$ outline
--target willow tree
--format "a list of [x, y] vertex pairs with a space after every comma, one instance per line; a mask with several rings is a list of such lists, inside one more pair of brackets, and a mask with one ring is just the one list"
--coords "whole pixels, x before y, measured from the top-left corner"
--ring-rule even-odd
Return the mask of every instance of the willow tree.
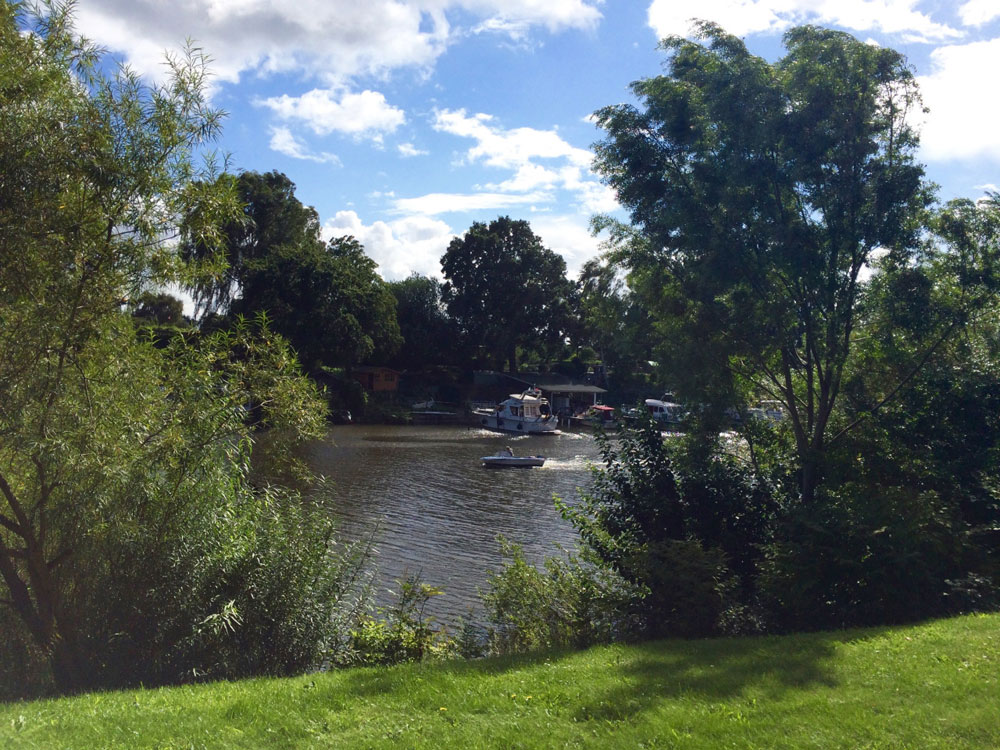
[[[211, 164], [196, 157], [217, 135], [221, 114], [205, 102], [206, 59], [195, 49], [171, 61], [166, 83], [148, 86], [127, 69], [115, 70], [72, 31], [70, 6], [52, 3], [33, 15], [21, 3], [0, 3], [0, 655], [0, 669], [29, 650], [48, 662], [54, 682], [64, 691], [96, 686], [288, 668], [308, 660], [308, 646], [293, 656], [285, 646], [326, 626], [293, 581], [322, 583], [327, 548], [315, 520], [298, 522], [296, 505], [249, 484], [249, 459], [255, 426], [267, 426], [278, 437], [320, 428], [315, 394], [299, 374], [288, 347], [245, 330], [201, 339], [178, 336], [162, 349], [137, 330], [125, 304], [156, 285], [186, 278], [176, 247], [181, 226], [207, 244], [220, 237], [217, 220], [239, 209], [232, 193], [216, 186]], [[314, 629], [289, 625], [304, 609], [312, 611]], [[296, 544], [302, 533], [311, 538], [308, 549]]]
[[701, 364], [723, 369], [748, 389], [781, 401], [787, 409], [797, 451], [802, 498], [811, 501], [822, 475], [827, 440], [856, 326], [863, 270], [875, 251], [885, 250], [903, 257], [917, 244], [920, 215], [930, 199], [921, 166], [913, 159], [918, 140], [911, 121], [921, 108], [913, 73], [900, 53], [861, 42], [845, 33], [804, 26], [785, 33], [786, 54], [774, 64], [749, 53], [742, 41], [711, 24], [701, 23], [695, 39], [666, 38], [660, 46], [669, 54], [665, 74], [631, 84], [640, 105], [622, 104], [598, 110], [597, 120], [608, 136], [596, 146], [596, 168], [615, 191], [643, 242], [631, 243], [621, 255], [635, 275], [642, 278], [655, 314], [678, 339], [696, 343]]

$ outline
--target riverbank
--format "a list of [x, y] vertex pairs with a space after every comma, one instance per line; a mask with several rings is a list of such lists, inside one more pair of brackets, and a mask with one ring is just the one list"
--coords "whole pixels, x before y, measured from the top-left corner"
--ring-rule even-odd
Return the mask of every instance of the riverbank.
[[469, 662], [430, 663], [350, 670], [282, 680], [270, 679], [112, 693], [0, 706], [0, 748], [428, 748], [672, 747], [695, 748], [992, 748], [1000, 746], [996, 707], [1000, 702], [1000, 615], [962, 617], [913, 626], [761, 638], [678, 641], [597, 648], [585, 652]]

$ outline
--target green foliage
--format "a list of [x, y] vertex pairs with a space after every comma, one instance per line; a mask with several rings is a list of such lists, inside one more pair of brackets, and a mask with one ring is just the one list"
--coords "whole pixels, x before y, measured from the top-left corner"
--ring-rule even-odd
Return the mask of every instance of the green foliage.
[[315, 373], [323, 366], [349, 366], [373, 357], [382, 361], [393, 354], [401, 341], [395, 314], [395, 299], [377, 272], [377, 266], [353, 237], [339, 237], [326, 245], [321, 241], [318, 214], [295, 198], [295, 185], [282, 173], [243, 172], [237, 177], [222, 175], [217, 185], [233, 185], [243, 205], [243, 214], [223, 225], [226, 243], [222, 251], [194, 240], [182, 246], [182, 256], [195, 263], [224, 255], [226, 271], [207, 279], [196, 279], [189, 287], [203, 312], [228, 314], [230, 318], [266, 313], [272, 327], [290, 341], [308, 372]]
[[506, 361], [512, 372], [516, 371], [518, 347], [531, 351], [550, 349], [557, 350], [562, 346], [570, 321], [570, 305], [574, 290], [567, 278], [565, 261], [557, 254], [543, 247], [526, 221], [501, 217], [487, 224], [476, 222], [463, 237], [453, 239], [442, 259], [442, 271], [446, 281], [442, 289], [442, 297], [466, 344], [482, 348], [483, 354], [498, 368]]
[[351, 665], [388, 665], [450, 655], [454, 649], [454, 644], [443, 631], [436, 628], [434, 619], [425, 615], [425, 608], [431, 597], [443, 594], [441, 590], [423, 582], [416, 576], [410, 575], [398, 581], [399, 589], [395, 596], [395, 603], [390, 607], [377, 609], [376, 616], [362, 615], [351, 629], [346, 654], [340, 658], [342, 662]]
[[963, 541], [960, 528], [947, 505], [932, 492], [921, 492], [902, 488], [846, 483], [814, 507], [795, 509], [769, 549], [766, 572], [760, 585], [777, 626], [787, 629], [824, 629], [905, 621], [945, 613], [953, 605], [948, 596], [954, 593], [951, 581], [965, 576], [961, 566]]
[[500, 571], [489, 574], [488, 587], [480, 596], [486, 608], [490, 626], [486, 636], [488, 653], [507, 654], [549, 649], [582, 648], [626, 638], [635, 633], [637, 625], [629, 619], [628, 602], [640, 594], [610, 569], [601, 566], [585, 553], [582, 557], [570, 556], [565, 559], [547, 557], [541, 570], [527, 561], [520, 546], [500, 537], [500, 541], [504, 564]]
[[[221, 114], [205, 102], [206, 60], [196, 48], [170, 63], [167, 83], [148, 88], [127, 68], [104, 75], [106, 63], [92, 47], [74, 37], [67, 5], [47, 5], [43, 16], [30, 15], [22, 4], [3, 3], [0, 16], [0, 253], [0, 475], [0, 665], [26, 680], [13, 686], [15, 693], [35, 689], [48, 675], [59, 690], [263, 673], [286, 673], [318, 662], [338, 623], [332, 615], [345, 601], [341, 583], [354, 573], [350, 562], [330, 549], [330, 522], [297, 496], [272, 490], [263, 478], [296, 469], [287, 449], [323, 429], [323, 407], [286, 343], [262, 325], [238, 321], [223, 333], [180, 333], [157, 341], [136, 331], [141, 322], [121, 309], [127, 300], [145, 300], [144, 291], [214, 270], [220, 220], [238, 210], [231, 182], [218, 179], [211, 154], [199, 168], [197, 156], [217, 134]], [[200, 269], [187, 266], [177, 252], [176, 238], [206, 249]]]
[[596, 117], [609, 136], [596, 146], [596, 166], [631, 215], [632, 232], [620, 233], [616, 258], [630, 268], [630, 280], [649, 305], [678, 376], [695, 400], [735, 399], [740, 391], [770, 394], [784, 403], [795, 440], [802, 496], [809, 502], [821, 478], [829, 428], [857, 323], [861, 270], [878, 247], [904, 257], [917, 245], [919, 221], [929, 196], [914, 158], [917, 141], [909, 120], [920, 107], [913, 75], [900, 54], [858, 41], [847, 34], [805, 26], [785, 33], [786, 55], [773, 65], [749, 53], [743, 42], [704, 22], [696, 41], [671, 36], [661, 44], [670, 54], [665, 75], [636, 82], [632, 87], [644, 109], [625, 104], [602, 108]]
[[[596, 351], [598, 357], [615, 375], [615, 390], [619, 391], [630, 373], [643, 363], [652, 359], [653, 328], [648, 309], [632, 288], [629, 279], [624, 278], [618, 265], [605, 257], [587, 261], [580, 272], [576, 316], [579, 320], [578, 341], [589, 343]], [[598, 232], [608, 228], [604, 220], [598, 219], [593, 228]], [[614, 241], [608, 240], [609, 247], [614, 247]]]
[[650, 420], [631, 430], [623, 430], [618, 441], [600, 438], [604, 466], [595, 470], [594, 486], [578, 509], [563, 508], [599, 560], [645, 593], [634, 605], [649, 634], [703, 635], [716, 631], [724, 608], [751, 598], [762, 549], [781, 510], [781, 488], [749, 469], [739, 458], [722, 452], [715, 442], [704, 443], [704, 436], [694, 435], [685, 443], [668, 446], [656, 426]]
[[457, 331], [446, 313], [442, 299], [442, 284], [437, 279], [420, 276], [414, 273], [405, 280], [389, 282], [388, 286], [396, 300], [396, 314], [403, 342], [397, 354], [386, 363], [400, 370], [422, 370], [434, 366], [459, 363], [461, 359], [461, 347]]

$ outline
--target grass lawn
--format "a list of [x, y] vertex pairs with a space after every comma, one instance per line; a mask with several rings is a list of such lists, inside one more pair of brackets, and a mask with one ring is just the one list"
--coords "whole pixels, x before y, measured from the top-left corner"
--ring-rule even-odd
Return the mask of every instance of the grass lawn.
[[352, 670], [287, 679], [268, 679], [89, 695], [66, 699], [0, 705], [0, 748], [339, 748], [551, 748], [574, 747], [631, 748], [1000, 748], [1000, 615], [964, 617], [905, 627], [763, 638], [678, 641], [597, 648], [584, 652], [465, 663], [450, 662]]

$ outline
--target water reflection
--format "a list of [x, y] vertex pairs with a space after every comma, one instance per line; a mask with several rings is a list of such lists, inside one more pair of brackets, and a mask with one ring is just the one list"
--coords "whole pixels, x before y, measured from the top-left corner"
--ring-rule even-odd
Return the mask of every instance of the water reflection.
[[[498, 533], [523, 545], [528, 558], [535, 561], [558, 552], [557, 545], [573, 548], [577, 534], [553, 507], [554, 494], [572, 504], [577, 501], [579, 489], [591, 486], [590, 465], [600, 459], [592, 434], [571, 432], [550, 436], [507, 436], [483, 430], [451, 426], [371, 426], [351, 425], [332, 427], [327, 439], [310, 447], [307, 458], [314, 469], [331, 479], [332, 504], [346, 538], [356, 539], [374, 535], [379, 571], [378, 587], [384, 591], [406, 572], [419, 572], [424, 581], [444, 589], [446, 595], [433, 599], [430, 613], [447, 624], [477, 605], [477, 587], [484, 586], [487, 570], [498, 570], [501, 560], [496, 539]], [[542, 454], [548, 458], [544, 467], [525, 469], [485, 469], [478, 460], [507, 445], [517, 454]]]

